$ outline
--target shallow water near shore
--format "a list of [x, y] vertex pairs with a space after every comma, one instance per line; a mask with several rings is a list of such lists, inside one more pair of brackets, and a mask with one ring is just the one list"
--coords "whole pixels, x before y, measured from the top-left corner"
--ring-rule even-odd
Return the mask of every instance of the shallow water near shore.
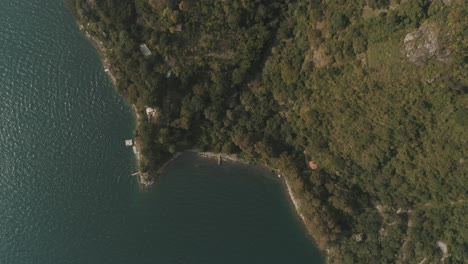
[[130, 106], [118, 96], [102, 68], [97, 53], [81, 34], [62, 0], [9, 0], [0, 3], [0, 263], [236, 263], [324, 263], [294, 212], [280, 181], [272, 174], [255, 168], [227, 162], [218, 167], [216, 160], [203, 159], [193, 154], [184, 155], [169, 165], [153, 189], [142, 193], [131, 174], [135, 171], [134, 158], [131, 149], [125, 147], [124, 140], [132, 137], [134, 121]]

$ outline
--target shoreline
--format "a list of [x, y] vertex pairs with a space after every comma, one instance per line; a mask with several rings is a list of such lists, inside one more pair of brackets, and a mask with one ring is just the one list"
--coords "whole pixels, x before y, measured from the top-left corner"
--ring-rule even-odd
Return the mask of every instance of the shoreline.
[[233, 155], [221, 153], [207, 152], [200, 151], [195, 149], [191, 149], [180, 152], [177, 152], [171, 159], [167, 161], [157, 170], [156, 174], [160, 174], [164, 172], [164, 169], [181, 156], [185, 153], [194, 153], [203, 158], [208, 159], [219, 159], [219, 158], [223, 161], [228, 161], [245, 165], [258, 166], [265, 168], [272, 173], [277, 172], [281, 179], [284, 184], [285, 190], [288, 195], [290, 201], [294, 208], [296, 213], [299, 217], [307, 231], [307, 222], [304, 215], [301, 211], [301, 201], [297, 198], [292, 189], [287, 176], [280, 174], [278, 169], [265, 165], [258, 164], [252, 163], [248, 161], [238, 157], [237, 155]]
[[98, 40], [98, 39], [90, 34], [84, 25], [77, 19], [76, 22], [81, 33], [90, 42], [97, 52], [99, 56], [102, 65], [104, 69], [104, 71], [109, 77], [115, 89], [117, 89], [117, 79], [113, 74], [111, 71], [111, 65], [105, 53], [106, 53], [107, 49], [103, 46], [103, 42]]
[[321, 247], [314, 236], [313, 232], [309, 228], [308, 222], [305, 217], [302, 211], [301, 206], [301, 201], [294, 192], [289, 180], [288, 177], [280, 173], [280, 170], [272, 167], [266, 164], [259, 164], [252, 162], [250, 162], [235, 155], [231, 155], [222, 153], [203, 152], [196, 150], [188, 150], [180, 153], [181, 156], [184, 153], [195, 153], [199, 156], [203, 158], [210, 159], [218, 159], [219, 156], [224, 160], [244, 165], [254, 166], [260, 169], [263, 169], [271, 173], [278, 175], [283, 188], [284, 188], [285, 193], [288, 197], [288, 201], [296, 216], [298, 220], [302, 225], [306, 234], [311, 241], [319, 250], [325, 261], [327, 260], [331, 252], [331, 246]]
[[[222, 153], [203, 152], [193, 149], [184, 151], [178, 152], [170, 159], [158, 168], [155, 174], [161, 174], [168, 165], [184, 153], [189, 152], [195, 153], [204, 158], [215, 159], [220, 158], [228, 161], [241, 163], [247, 165], [255, 165], [250, 162], [240, 158], [235, 155], [231, 155]], [[102, 46], [102, 42], [99, 42], [95, 37], [91, 36], [84, 26], [78, 20], [77, 22], [79, 29], [88, 40], [93, 44], [101, 58], [101, 63], [106, 73], [109, 77], [115, 89], [117, 85], [117, 80], [110, 70], [110, 64], [106, 55], [105, 56], [106, 49]], [[140, 187], [147, 188], [151, 187], [155, 183], [155, 176], [148, 177], [151, 179], [144, 179], [141, 170], [141, 164], [142, 159], [141, 154], [141, 146], [137, 141], [135, 136], [134, 143], [137, 153], [135, 155], [138, 171], [137, 180]], [[283, 180], [287, 192], [291, 202], [294, 207], [296, 212], [301, 219], [307, 230], [306, 220], [300, 209], [300, 201], [296, 197], [286, 176], [279, 174]], [[135, 134], [138, 134], [138, 129], [140, 125], [140, 115], [136, 106], [132, 103], [132, 109], [135, 116]], [[265, 167], [272, 171], [279, 171], [279, 170], [266, 165], [260, 165]]]
[[[156, 172], [152, 173], [148, 172], [141, 172], [142, 165], [141, 163], [144, 158], [141, 154], [141, 144], [138, 139], [138, 129], [140, 125], [140, 120], [141, 116], [133, 103], [132, 106], [132, 110], [135, 116], [134, 145], [136, 151], [135, 155], [137, 171], [137, 181], [141, 190], [146, 190], [152, 187], [156, 181], [156, 177], [164, 172], [164, 169], [175, 160], [185, 153], [195, 153], [204, 158], [211, 159], [216, 159], [220, 158], [223, 160], [248, 165], [264, 167], [273, 173], [277, 173], [281, 178], [287, 194], [296, 214], [300, 219], [307, 234], [320, 251], [325, 258], [328, 258], [329, 249], [320, 247], [308, 227], [307, 220], [301, 211], [300, 200], [296, 197], [287, 177], [279, 173], [279, 170], [265, 164], [256, 164], [243, 159], [235, 155], [231, 155], [222, 153], [206, 152], [200, 151], [196, 149], [189, 149], [181, 152], [177, 152], [173, 157], [161, 165]], [[81, 33], [82, 33], [96, 49], [105, 72], [109, 77], [114, 88], [117, 92], [117, 80], [110, 70], [111, 66], [105, 53], [106, 49], [102, 46], [102, 42], [98, 41], [95, 37], [91, 36], [82, 24], [77, 19], [77, 24]]]
[[[137, 178], [137, 182], [141, 189], [145, 189], [150, 187], [154, 184], [155, 180], [153, 176], [149, 176], [148, 173], [141, 172], [141, 163], [143, 159], [141, 152], [141, 144], [137, 138], [138, 133], [138, 129], [140, 125], [140, 119], [141, 117], [134, 103], [131, 108], [133, 113], [135, 117], [135, 122], [134, 135], [133, 139], [134, 143], [133, 147], [135, 148], [134, 152], [135, 156], [137, 173], [136, 171], [135, 175]], [[102, 41], [100, 41], [95, 37], [91, 35], [83, 24], [76, 18], [76, 23], [80, 32], [89, 42], [94, 47], [98, 54], [103, 68], [105, 72], [109, 78], [115, 90], [117, 91], [117, 84], [118, 86], [117, 78], [113, 74], [111, 70], [111, 65], [107, 57], [106, 53], [107, 49], [103, 45]], [[172, 160], [172, 159], [164, 164], [164, 166]]]
[[245, 160], [240, 158], [236, 155], [232, 155], [221, 153], [206, 152], [202, 152], [195, 150], [189, 150], [189, 152], [193, 152], [204, 158], [212, 159], [216, 159], [220, 158], [223, 161], [229, 161], [243, 164], [247, 165], [251, 165], [251, 163]]
[[297, 199], [294, 194], [287, 178], [288, 177], [282, 177], [284, 178], [284, 182], [286, 186], [287, 191], [291, 201], [293, 203], [295, 210], [297, 214], [301, 219], [307, 231], [307, 223], [305, 218], [302, 212], [301, 213], [300, 200]]
[[138, 131], [140, 124], [140, 119], [141, 117], [135, 105], [136, 104], [132, 104], [132, 110], [134, 114], [135, 118], [134, 139], [134, 152], [136, 163], [136, 167], [138, 171], [137, 178], [138, 185], [140, 186], [140, 189], [144, 189], [149, 188], [155, 183], [155, 179], [146, 172], [142, 172], [142, 163], [144, 159], [144, 157], [142, 157], [141, 150], [141, 143], [139, 139], [138, 132]]
[[[285, 190], [288, 195], [290, 201], [297, 215], [301, 220], [310, 236], [311, 235], [307, 228], [307, 222], [304, 215], [301, 211], [301, 207], [300, 205], [301, 201], [297, 198], [292, 189], [287, 176], [280, 174], [278, 169], [276, 169], [267, 165], [256, 164], [240, 158], [236, 155], [231, 155], [222, 153], [204, 152], [199, 151], [195, 150], [188, 150], [183, 152], [179, 152], [170, 160], [164, 164], [162, 168], [165, 168], [171, 162], [185, 153], [195, 153], [199, 156], [203, 158], [210, 159], [218, 159], [219, 157], [224, 161], [228, 161], [245, 165], [257, 166], [265, 168], [272, 173], [277, 172], [279, 177], [283, 180], [280, 181], [284, 183]], [[158, 172], [162, 171], [161, 168]]]
[[[155, 182], [154, 177], [150, 177], [147, 173], [141, 172], [141, 164], [142, 160], [141, 149], [141, 145], [137, 139], [138, 131], [140, 124], [140, 115], [137, 108], [133, 103], [131, 108], [135, 118], [134, 139], [133, 137], [135, 151], [136, 167], [137, 171], [136, 173], [137, 181], [141, 189], [150, 188]], [[90, 42], [97, 52], [99, 56], [104, 71], [108, 76], [115, 90], [117, 90], [117, 78], [113, 74], [111, 70], [111, 65], [105, 53], [106, 53], [107, 49], [103, 46], [102, 42], [97, 39], [88, 32], [83, 24], [81, 24], [77, 19], [77, 24], [82, 35]]]

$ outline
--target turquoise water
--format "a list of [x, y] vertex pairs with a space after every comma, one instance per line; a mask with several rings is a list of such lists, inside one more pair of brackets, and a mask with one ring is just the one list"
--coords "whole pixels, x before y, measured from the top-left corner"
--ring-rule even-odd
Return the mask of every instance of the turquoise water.
[[278, 179], [266, 172], [228, 163], [218, 168], [215, 161], [204, 160], [192, 155], [185, 155], [172, 164], [154, 189], [148, 192], [140, 192], [134, 179], [128, 175], [135, 171], [132, 151], [124, 146], [124, 140], [131, 137], [134, 121], [129, 107], [115, 92], [101, 66], [97, 55], [93, 48], [80, 34], [64, 3], [58, 0], [2, 0], [0, 4], [0, 263], [323, 263], [293, 211]]

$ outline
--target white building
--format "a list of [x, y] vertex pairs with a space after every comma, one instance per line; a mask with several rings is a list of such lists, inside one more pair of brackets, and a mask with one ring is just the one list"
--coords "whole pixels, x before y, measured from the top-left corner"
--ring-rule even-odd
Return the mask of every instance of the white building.
[[142, 43], [144, 44], [140, 44], [140, 50], [145, 57], [149, 56], [151, 55], [151, 51], [149, 49], [146, 45], [147, 44]]

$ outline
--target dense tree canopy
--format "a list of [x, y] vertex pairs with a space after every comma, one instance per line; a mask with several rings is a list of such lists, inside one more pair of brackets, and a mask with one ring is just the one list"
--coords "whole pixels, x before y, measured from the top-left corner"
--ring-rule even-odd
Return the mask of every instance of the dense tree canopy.
[[[143, 119], [137, 133], [144, 146], [145, 168], [153, 172], [175, 152], [194, 147], [210, 151], [239, 154], [247, 159], [277, 168], [291, 181], [294, 191], [300, 195], [308, 227], [318, 244], [334, 263], [418, 263], [424, 259], [435, 264], [443, 256], [435, 247], [437, 240], [448, 244], [448, 262], [459, 263], [468, 258], [466, 185], [467, 181], [468, 98], [467, 67], [467, 8], [463, 1], [426, 1], [364, 0], [360, 1], [276, 0], [209, 1], [205, 0], [101, 0], [76, 0], [74, 8], [84, 29], [102, 42], [120, 93], [142, 111], [146, 105], [156, 108], [158, 115], [150, 124]], [[412, 32], [426, 43], [432, 43], [431, 51], [410, 50], [407, 35]], [[144, 42], [153, 53], [144, 57], [138, 47]], [[318, 169], [310, 170], [307, 160], [316, 162]], [[418, 63], [411, 63], [407, 57], [417, 55]]]

